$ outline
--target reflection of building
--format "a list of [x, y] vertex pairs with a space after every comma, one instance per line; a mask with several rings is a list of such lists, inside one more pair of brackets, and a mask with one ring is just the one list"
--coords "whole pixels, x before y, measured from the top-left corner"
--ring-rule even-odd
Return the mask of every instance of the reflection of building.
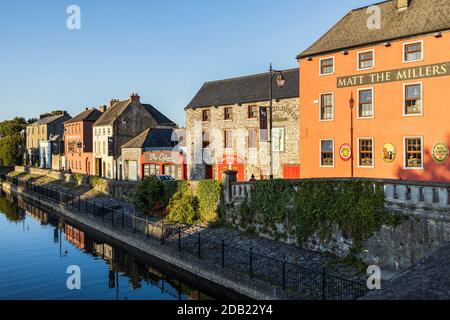
[[[256, 178], [264, 178], [269, 176], [270, 156], [268, 139], [269, 73], [254, 75], [205, 83], [186, 108], [186, 142], [188, 146], [188, 163], [189, 179], [213, 178], [221, 179], [223, 170], [233, 169], [238, 170], [238, 180], [249, 180], [253, 174]], [[299, 74], [298, 69], [284, 70], [283, 75], [286, 80], [284, 87], [273, 86], [273, 141], [274, 177], [297, 178], [300, 170], [298, 157], [299, 113], [298, 93], [299, 85]]]
[[146, 129], [151, 128], [173, 128], [177, 125], [174, 123], [152, 106], [148, 104], [141, 104], [139, 95], [133, 94], [130, 99], [122, 101], [112, 100], [110, 106], [94, 124], [93, 134], [94, 148], [94, 173], [99, 176], [110, 178], [121, 179], [120, 175], [123, 171], [123, 164], [121, 154], [121, 147]]
[[[64, 131], [63, 123], [71, 118], [65, 111], [60, 114], [49, 116], [41, 116], [41, 119], [26, 127], [26, 145], [27, 151], [26, 158], [28, 164], [34, 165], [51, 164], [48, 166], [43, 166], [50, 168], [52, 163], [51, 156], [53, 154], [59, 154], [62, 150], [62, 139]], [[40, 158], [40, 151], [41, 141], [45, 145], [48, 141], [50, 145], [49, 151], [44, 150], [47, 156], [47, 159], [41, 163]]]
[[92, 128], [95, 121], [101, 116], [101, 112], [94, 108], [90, 109], [87, 109], [75, 117], [64, 123], [65, 157], [65, 169], [70, 170], [74, 173], [89, 174], [87, 175], [93, 174], [93, 156], [92, 158], [93, 145], [92, 141], [93, 137], [93, 133]]
[[178, 134], [184, 129], [155, 129], [147, 129], [129, 142], [122, 146], [123, 176], [124, 180], [136, 181], [152, 175], [169, 175], [176, 179], [185, 179], [184, 157], [182, 151], [177, 147], [178, 141]]
[[72, 227], [71, 225], [65, 224], [65, 239], [69, 242], [76, 246], [77, 248], [81, 249], [85, 249], [85, 236], [84, 232], [79, 230], [79, 229]]
[[[448, 104], [450, 97], [450, 1], [432, 0], [393, 0], [377, 4], [375, 8], [383, 13], [378, 25], [375, 17], [371, 21], [367, 7], [354, 10], [344, 17], [320, 39], [298, 56], [300, 64], [300, 103], [301, 107], [300, 128], [300, 159], [302, 166], [302, 177], [349, 177], [354, 171], [354, 176], [361, 177], [443, 181], [450, 181], [448, 150], [450, 139]], [[345, 144], [353, 146], [353, 160], [345, 157]], [[350, 101], [353, 97], [353, 138], [352, 142]], [[372, 30], [367, 26], [368, 21], [374, 23]]]

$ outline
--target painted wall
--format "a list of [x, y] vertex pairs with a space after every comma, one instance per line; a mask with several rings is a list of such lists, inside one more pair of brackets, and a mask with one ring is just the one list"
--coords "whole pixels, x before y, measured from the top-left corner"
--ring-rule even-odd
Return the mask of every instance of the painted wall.
[[[350, 114], [349, 101], [352, 94], [356, 104], [353, 112], [354, 134], [354, 177], [363, 177], [440, 181], [450, 181], [450, 160], [442, 164], [437, 164], [433, 159], [431, 153], [433, 146], [440, 141], [450, 146], [450, 115], [449, 111], [450, 91], [450, 76], [435, 77], [340, 88], [336, 85], [339, 77], [430, 65], [437, 63], [450, 62], [450, 32], [445, 32], [440, 39], [431, 35], [392, 42], [390, 47], [379, 45], [350, 50], [346, 56], [341, 52], [314, 57], [300, 60], [300, 158], [302, 178], [319, 177], [349, 177], [351, 173], [351, 161], [345, 162], [339, 157], [339, 149], [342, 144], [350, 142]], [[405, 136], [419, 136], [423, 138], [424, 152], [424, 169], [405, 169], [404, 140]], [[403, 116], [404, 84], [422, 82], [423, 114], [418, 116]], [[358, 137], [374, 137], [374, 168], [358, 168], [357, 141]], [[358, 89], [373, 87], [374, 118], [368, 119], [358, 119], [356, 114], [358, 106]], [[403, 43], [418, 41], [423, 41], [423, 61], [403, 63]], [[320, 139], [334, 139], [334, 166], [330, 168], [320, 168]], [[334, 119], [330, 121], [319, 121], [320, 102], [320, 93], [334, 93]], [[375, 65], [372, 70], [357, 71], [357, 52], [374, 49], [375, 57]], [[335, 71], [332, 75], [319, 76], [319, 58], [335, 57]], [[384, 143], [392, 143], [396, 149], [396, 159], [391, 163], [386, 162], [381, 158]]]

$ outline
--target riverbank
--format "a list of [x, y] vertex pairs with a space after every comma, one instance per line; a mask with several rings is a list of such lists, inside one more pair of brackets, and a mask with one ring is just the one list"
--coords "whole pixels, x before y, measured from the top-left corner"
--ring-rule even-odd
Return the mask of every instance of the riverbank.
[[[21, 196], [29, 197], [82, 223], [94, 228], [123, 242], [159, 258], [182, 269], [247, 296], [258, 299], [289, 299], [306, 297], [316, 299], [349, 299], [356, 298], [363, 282], [347, 280], [350, 273], [346, 273], [347, 278], [342, 277], [344, 268], [340, 267], [338, 275], [328, 270], [309, 267], [336, 263], [334, 258], [307, 251], [299, 251], [297, 247], [284, 245], [273, 241], [246, 236], [235, 231], [223, 228], [215, 229], [202, 229], [179, 232], [167, 226], [163, 227], [135, 217], [124, 216], [106, 208], [93, 208], [94, 214], [87, 214], [92, 208], [90, 203], [88, 212], [83, 210], [88, 208], [88, 203], [73, 196], [69, 196], [37, 187], [29, 182], [22, 182], [22, 186], [5, 184], [6, 189]], [[58, 203], [42, 201], [42, 195], [51, 199], [57, 199]], [[289, 261], [277, 259], [280, 254], [287, 255]], [[222, 242], [213, 237], [222, 232]], [[292, 264], [302, 259], [306, 264]], [[33, 195], [33, 192], [38, 192], [39, 196]], [[234, 241], [227, 239], [225, 237], [232, 237]], [[239, 248], [233, 245], [241, 244]], [[268, 242], [261, 245], [261, 241]], [[247, 251], [245, 245], [251, 249]], [[28, 191], [22, 187], [28, 187]]]

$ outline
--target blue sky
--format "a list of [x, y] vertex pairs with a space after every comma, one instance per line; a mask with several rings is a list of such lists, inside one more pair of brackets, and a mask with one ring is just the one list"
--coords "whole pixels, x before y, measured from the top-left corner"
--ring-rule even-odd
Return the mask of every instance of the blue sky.
[[[16, 116], [37, 117], [40, 113], [63, 108], [74, 116], [85, 108], [105, 104], [112, 98], [125, 99], [133, 92], [139, 93], [143, 102], [152, 104], [177, 123], [184, 125], [184, 108], [205, 81], [220, 79], [266, 71], [270, 61], [278, 69], [297, 67], [295, 56], [310, 45], [351, 9], [374, 3], [375, 0], [191, 0], [73, 0], [69, 1], [61, 0], [2, 1], [0, 5], [0, 92], [2, 104], [0, 108], [0, 121]], [[70, 30], [66, 29], [67, 7], [73, 3], [81, 8], [81, 30]]]

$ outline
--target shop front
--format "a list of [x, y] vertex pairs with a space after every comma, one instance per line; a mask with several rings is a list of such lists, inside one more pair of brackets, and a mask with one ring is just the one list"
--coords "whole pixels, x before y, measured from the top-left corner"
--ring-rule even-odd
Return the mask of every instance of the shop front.
[[187, 172], [183, 154], [175, 151], [167, 150], [159, 150], [157, 151], [151, 151], [143, 153], [140, 160], [141, 164], [140, 169], [140, 176], [144, 179], [147, 177], [155, 175], [168, 175], [172, 177], [177, 180], [183, 180], [187, 178]]

